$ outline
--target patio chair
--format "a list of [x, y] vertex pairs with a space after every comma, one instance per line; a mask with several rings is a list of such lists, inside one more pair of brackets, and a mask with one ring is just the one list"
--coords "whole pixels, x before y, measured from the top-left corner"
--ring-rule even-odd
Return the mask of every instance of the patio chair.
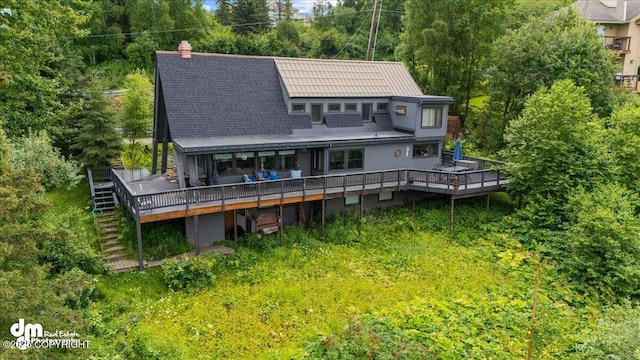
[[302, 170], [291, 170], [290, 173], [294, 183], [298, 183], [302, 182], [302, 175], [301, 177]]
[[280, 174], [279, 176], [276, 170], [269, 170], [268, 172], [267, 179], [270, 180], [277, 180], [281, 179], [281, 178]]
[[262, 171], [254, 171], [256, 181], [264, 181], [265, 179], [264, 172]]
[[256, 181], [253, 177], [247, 176], [249, 175], [244, 174], [243, 177], [244, 183], [255, 183]]

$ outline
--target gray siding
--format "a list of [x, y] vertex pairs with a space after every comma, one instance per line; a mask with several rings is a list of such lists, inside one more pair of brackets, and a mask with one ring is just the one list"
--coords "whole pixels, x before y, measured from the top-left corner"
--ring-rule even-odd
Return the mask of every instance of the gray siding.
[[[389, 111], [394, 128], [402, 129], [411, 132], [415, 131], [417, 119], [418, 105], [414, 102], [391, 101], [389, 105]], [[407, 109], [405, 115], [400, 115], [396, 113], [397, 106], [403, 106]]]
[[422, 112], [421, 107], [418, 107], [417, 110], [415, 128], [415, 134], [416, 138], [445, 137], [447, 133], [447, 124], [448, 104], [437, 105], [435, 104], [431, 105], [430, 103], [429, 107], [442, 106], [442, 126], [439, 128], [421, 128]]
[[[408, 191], [393, 192], [393, 200], [379, 201], [378, 194], [369, 194], [364, 196], [364, 207], [365, 211], [370, 211], [382, 207], [387, 207], [403, 205], [406, 203], [414, 200], [417, 201], [433, 197], [438, 195], [422, 192]], [[345, 202], [344, 199], [331, 199], [326, 201], [326, 213], [327, 219], [329, 219], [338, 212], [346, 212], [351, 211], [360, 213], [360, 204], [345, 206]]]
[[[213, 214], [199, 215], [198, 222], [198, 236], [200, 245], [211, 244], [225, 239], [224, 213], [211, 213]], [[189, 244], [196, 245], [195, 230], [195, 217], [185, 218], [186, 230], [186, 234]]]

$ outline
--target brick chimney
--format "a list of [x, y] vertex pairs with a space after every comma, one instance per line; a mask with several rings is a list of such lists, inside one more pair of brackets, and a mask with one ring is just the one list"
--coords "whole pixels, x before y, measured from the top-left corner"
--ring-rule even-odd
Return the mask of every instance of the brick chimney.
[[188, 41], [183, 39], [179, 45], [178, 50], [181, 54], [182, 59], [190, 59], [191, 57], [191, 53], [192, 47]]

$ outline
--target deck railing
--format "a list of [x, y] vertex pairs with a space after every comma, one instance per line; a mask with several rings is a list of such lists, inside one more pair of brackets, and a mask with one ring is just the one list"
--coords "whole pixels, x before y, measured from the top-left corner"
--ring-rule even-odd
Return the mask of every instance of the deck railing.
[[[466, 160], [476, 161], [478, 164], [478, 168], [474, 170], [482, 170], [489, 169], [494, 170], [503, 169], [507, 163], [500, 161], [468, 156], [463, 156], [463, 159]], [[453, 151], [444, 151], [442, 158], [444, 163], [449, 163], [454, 164], [453, 157]]]
[[482, 166], [487, 168], [480, 170], [452, 173], [434, 170], [402, 169], [329, 175], [304, 177], [297, 179], [290, 178], [250, 183], [238, 183], [162, 191], [146, 194], [136, 194], [116, 171], [111, 172], [115, 191], [121, 202], [133, 215], [138, 214], [142, 211], [149, 211], [177, 207], [187, 210], [205, 204], [219, 204], [224, 209], [225, 205], [244, 199], [257, 201], [258, 205], [265, 200], [282, 200], [287, 197], [296, 196], [321, 195], [370, 191], [381, 191], [385, 189], [403, 190], [414, 189], [435, 192], [469, 190], [469, 185], [474, 185], [473, 191], [482, 191], [490, 186], [501, 186], [500, 181], [507, 180], [499, 168], [493, 169], [494, 164], [488, 160]]

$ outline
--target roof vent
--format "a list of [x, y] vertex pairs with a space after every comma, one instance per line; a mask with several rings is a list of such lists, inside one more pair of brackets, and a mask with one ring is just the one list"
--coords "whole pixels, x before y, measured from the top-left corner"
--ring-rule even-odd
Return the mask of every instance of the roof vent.
[[191, 53], [192, 47], [188, 41], [183, 39], [179, 45], [178, 50], [181, 54], [182, 59], [190, 59], [191, 57]]

